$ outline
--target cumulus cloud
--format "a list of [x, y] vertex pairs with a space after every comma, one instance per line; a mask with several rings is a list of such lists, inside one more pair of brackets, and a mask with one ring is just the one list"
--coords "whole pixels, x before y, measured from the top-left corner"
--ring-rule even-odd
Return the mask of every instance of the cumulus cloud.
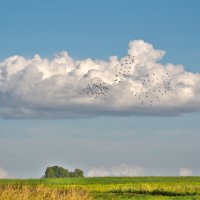
[[182, 176], [192, 176], [192, 174], [193, 174], [191, 170], [187, 168], [180, 168], [179, 171], [179, 175]]
[[95, 177], [112, 176], [140, 176], [144, 175], [143, 170], [144, 169], [138, 166], [128, 165], [123, 164], [109, 168], [103, 167], [105, 166], [91, 168], [88, 172], [87, 176], [91, 177]]
[[183, 65], [163, 64], [159, 62], [166, 52], [155, 49], [152, 45], [141, 40], [136, 40], [129, 43], [128, 55], [123, 58], [112, 56], [107, 60], [93, 60], [90, 58], [82, 60], [75, 60], [69, 56], [68, 52], [62, 52], [56, 55], [52, 60], [35, 55], [32, 59], [17, 55], [7, 58], [0, 63], [0, 116], [4, 118], [65, 118], [88, 117], [107, 115], [177, 115], [188, 112], [199, 111], [200, 107], [200, 74], [185, 71]]
[[87, 174], [87, 176], [92, 177], [100, 177], [111, 176], [111, 172], [103, 166], [99, 166], [101, 167], [94, 167], [89, 170]]
[[5, 169], [0, 167], [0, 179], [7, 178], [8, 178], [8, 174], [6, 170]]

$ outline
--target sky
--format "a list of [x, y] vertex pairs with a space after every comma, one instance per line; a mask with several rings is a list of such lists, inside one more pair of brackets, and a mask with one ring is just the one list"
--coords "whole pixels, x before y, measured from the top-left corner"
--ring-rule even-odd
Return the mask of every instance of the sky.
[[199, 72], [200, 54], [200, 29], [199, 22], [200, 14], [198, 10], [200, 2], [196, 0], [172, 1], [119, 0], [101, 1], [92, 0], [28, 1], [22, 0], [18, 1], [0, 0], [0, 7], [0, 119], [0, 178], [37, 178], [42, 176], [47, 166], [58, 165], [71, 169], [80, 168], [84, 170], [86, 176], [169, 176], [181, 176], [200, 175], [199, 143], [200, 139], [199, 129], [200, 107], [200, 76]]

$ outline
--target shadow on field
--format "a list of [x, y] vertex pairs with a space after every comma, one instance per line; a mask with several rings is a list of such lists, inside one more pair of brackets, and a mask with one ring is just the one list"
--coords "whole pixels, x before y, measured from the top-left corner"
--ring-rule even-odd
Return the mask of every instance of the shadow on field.
[[130, 190], [123, 191], [121, 190], [115, 190], [111, 191], [111, 193], [124, 194], [135, 194], [142, 195], [140, 194], [145, 195], [152, 195], [156, 196], [154, 195], [165, 196], [194, 196], [198, 194], [195, 192], [191, 193], [191, 192], [180, 193], [167, 191], [158, 190], [148, 191], [134, 191], [130, 189]]

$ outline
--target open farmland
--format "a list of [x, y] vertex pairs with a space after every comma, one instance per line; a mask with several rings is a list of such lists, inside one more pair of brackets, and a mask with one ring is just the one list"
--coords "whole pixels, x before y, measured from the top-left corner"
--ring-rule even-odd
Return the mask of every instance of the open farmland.
[[[189, 200], [193, 199], [196, 200], [200, 199], [200, 177], [102, 177], [100, 178], [71, 178], [49, 179], [5, 179], [0, 181], [0, 199], [2, 200], [6, 198], [1, 195], [5, 195], [5, 190], [10, 190], [9, 192], [11, 195], [11, 191], [16, 195], [15, 198], [17, 200], [16, 196], [18, 195], [20, 199], [78, 199], [100, 199], [104, 200], [115, 199], [149, 199], [156, 200], [161, 199]], [[25, 197], [22, 197], [24, 193]]]

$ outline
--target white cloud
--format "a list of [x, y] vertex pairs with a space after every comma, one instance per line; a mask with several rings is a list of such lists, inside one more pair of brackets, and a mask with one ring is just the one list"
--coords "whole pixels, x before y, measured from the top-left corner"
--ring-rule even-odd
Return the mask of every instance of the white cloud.
[[109, 170], [102, 166], [100, 167], [96, 167], [92, 168], [88, 171], [87, 176], [92, 177], [98, 177], [111, 176], [111, 174]]
[[138, 166], [130, 165], [121, 164], [121, 165], [116, 166], [109, 168], [103, 167], [105, 166], [91, 168], [88, 172], [87, 175], [87, 176], [91, 177], [112, 176], [140, 176], [144, 175], [143, 170], [144, 169]]
[[111, 174], [115, 176], [142, 176], [143, 174], [143, 168], [142, 168], [138, 166], [129, 165], [121, 164], [121, 165], [114, 167], [111, 169]]
[[0, 167], [0, 179], [7, 178], [8, 178], [8, 174], [6, 170]]
[[192, 171], [190, 169], [186, 168], [180, 168], [179, 171], [179, 175], [182, 176], [192, 176]]
[[93, 60], [89, 58], [84, 60], [75, 60], [71, 58], [67, 52], [62, 52], [56, 55], [54, 59], [50, 60], [36, 55], [30, 59], [15, 55], [4, 60], [0, 64], [0, 116], [7, 118], [65, 118], [90, 117], [104, 115], [177, 115], [188, 112], [199, 111], [200, 107], [200, 74], [191, 73], [184, 70], [183, 66], [170, 64], [164, 65], [158, 62], [164, 55], [164, 51], [154, 49], [152, 45], [139, 40], [129, 42], [128, 56], [120, 59], [116, 56], [111, 56], [108, 61], [100, 60]]

